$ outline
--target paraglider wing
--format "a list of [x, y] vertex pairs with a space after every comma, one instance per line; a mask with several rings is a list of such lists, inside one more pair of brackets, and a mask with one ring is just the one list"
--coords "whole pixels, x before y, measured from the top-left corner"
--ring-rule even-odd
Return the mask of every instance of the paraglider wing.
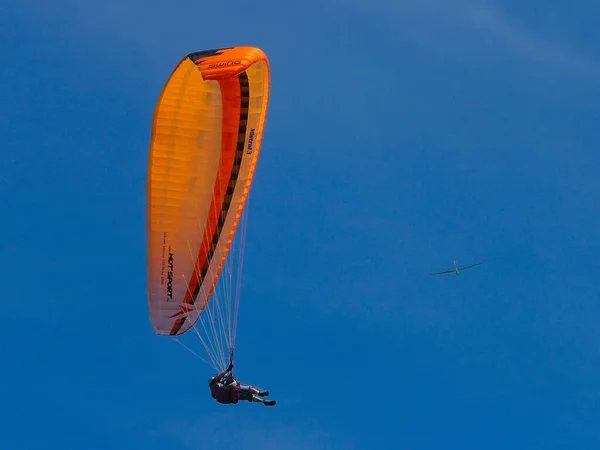
[[209, 301], [226, 259], [250, 189], [259, 153], [269, 96], [269, 67], [267, 57], [260, 49], [252, 47], [235, 47], [191, 53], [182, 59], [169, 77], [157, 103], [153, 123], [147, 186], [147, 284], [150, 319], [156, 333], [162, 335], [184, 334], [197, 320]]

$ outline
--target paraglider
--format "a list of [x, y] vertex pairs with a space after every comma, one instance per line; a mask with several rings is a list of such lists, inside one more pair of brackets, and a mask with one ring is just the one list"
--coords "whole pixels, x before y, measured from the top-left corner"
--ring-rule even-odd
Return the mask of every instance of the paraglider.
[[270, 76], [268, 59], [261, 49], [254, 47], [232, 47], [190, 53], [181, 59], [166, 82], [157, 103], [153, 120], [147, 186], [147, 286], [150, 321], [156, 334], [174, 337], [182, 335], [193, 329], [203, 343], [212, 366], [218, 370], [224, 370], [228, 358], [232, 359], [236, 338], [248, 199], [260, 150], [269, 99]]
[[259, 402], [266, 406], [274, 406], [276, 401], [261, 398], [268, 396], [269, 392], [253, 386], [241, 384], [233, 375], [233, 360], [226, 369], [208, 380], [208, 385], [211, 390], [211, 396], [218, 402], [224, 404], [236, 404], [241, 400], [252, 402]]

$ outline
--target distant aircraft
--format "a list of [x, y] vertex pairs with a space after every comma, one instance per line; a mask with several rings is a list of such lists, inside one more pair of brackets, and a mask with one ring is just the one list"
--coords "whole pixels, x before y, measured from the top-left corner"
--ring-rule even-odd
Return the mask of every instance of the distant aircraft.
[[482, 264], [481, 262], [471, 265], [460, 268], [456, 266], [456, 261], [452, 261], [454, 268], [453, 270], [444, 271], [442, 272], [431, 273], [430, 275], [434, 275], [447, 274], [454, 273], [458, 276], [460, 271], [462, 271], [479, 265]]

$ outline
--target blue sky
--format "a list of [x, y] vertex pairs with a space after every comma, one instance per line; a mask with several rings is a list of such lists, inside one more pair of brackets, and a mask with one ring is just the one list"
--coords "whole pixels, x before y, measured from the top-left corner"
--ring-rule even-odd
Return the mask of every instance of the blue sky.
[[[592, 1], [454, 1], [331, 0], [296, 2], [168, 2], [124, 0], [46, 2], [18, 1], [1, 7], [0, 129], [3, 137], [0, 177], [3, 288], [0, 447], [8, 449], [409, 449], [590, 449], [599, 447], [600, 303], [598, 276], [599, 232], [600, 56], [597, 23], [600, 6]], [[173, 341], [155, 336], [149, 323], [145, 289], [145, 186], [152, 114], [159, 93], [173, 66], [188, 52], [232, 45], [257, 45], [269, 55], [272, 73], [270, 110], [251, 200], [236, 362], [238, 377], [269, 389], [279, 404], [273, 409], [249, 403], [226, 408], [211, 400], [205, 383], [211, 371]], [[459, 277], [430, 278], [429, 273], [448, 267], [453, 258], [464, 264], [483, 259], [486, 264]]]

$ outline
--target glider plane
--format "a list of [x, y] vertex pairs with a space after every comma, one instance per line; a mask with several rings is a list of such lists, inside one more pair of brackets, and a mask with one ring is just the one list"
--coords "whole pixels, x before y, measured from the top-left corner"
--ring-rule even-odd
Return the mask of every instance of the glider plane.
[[454, 269], [446, 271], [432, 273], [429, 275], [436, 275], [449, 274], [453, 273], [457, 275], [458, 276], [460, 272], [479, 265], [482, 264], [481, 262], [470, 265], [464, 267], [460, 267], [460, 268], [456, 265], [456, 261], [452, 261], [453, 265], [454, 265]]

